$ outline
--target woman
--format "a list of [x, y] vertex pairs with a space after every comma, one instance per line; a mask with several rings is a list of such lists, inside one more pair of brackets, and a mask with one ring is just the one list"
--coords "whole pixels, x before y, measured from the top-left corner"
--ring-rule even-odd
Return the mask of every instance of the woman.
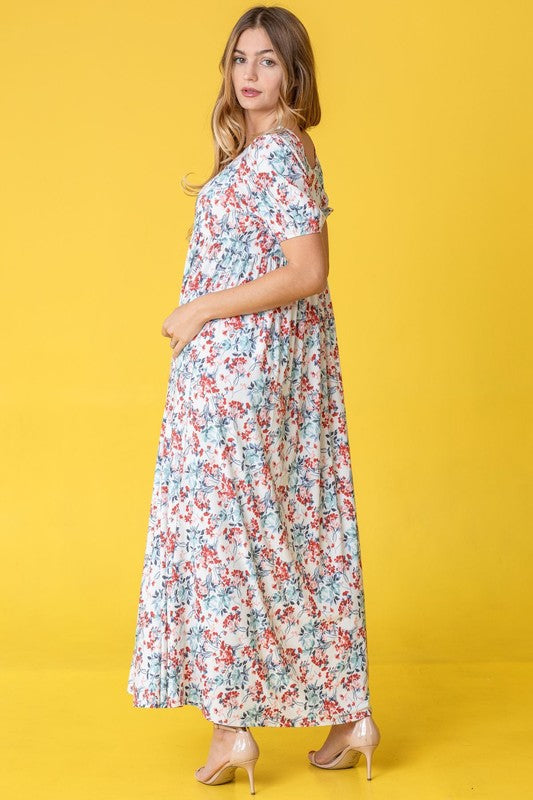
[[199, 782], [213, 784], [231, 781], [238, 765], [246, 768], [254, 792], [253, 770], [260, 752], [248, 726], [332, 726], [321, 749], [308, 754], [310, 764], [330, 769], [352, 766], [364, 751], [370, 779], [371, 756], [380, 739], [370, 709], [363, 584], [344, 401], [334, 317], [327, 283], [329, 254], [326, 217], [331, 213], [319, 161], [307, 129], [321, 120], [312, 52], [305, 27], [284, 8], [259, 6], [248, 10], [234, 26], [222, 58], [223, 84], [211, 118], [217, 153], [212, 177], [199, 190], [178, 308], [164, 321], [162, 334], [170, 339], [173, 355], [157, 460], [134, 649], [128, 684], [136, 707], [198, 706], [215, 727], [206, 764], [194, 773]]

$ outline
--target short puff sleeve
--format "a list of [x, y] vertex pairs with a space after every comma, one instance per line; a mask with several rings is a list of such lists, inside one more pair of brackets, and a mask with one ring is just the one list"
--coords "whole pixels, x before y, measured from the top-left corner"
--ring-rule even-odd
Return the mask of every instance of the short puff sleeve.
[[319, 200], [320, 191], [314, 189], [301, 155], [297, 151], [294, 144], [287, 141], [283, 134], [273, 134], [263, 137], [251, 146], [250, 171], [248, 176], [250, 197], [250, 209], [255, 216], [259, 217], [265, 226], [276, 238], [279, 242], [302, 235], [320, 232], [326, 218], [331, 209], [322, 210]]

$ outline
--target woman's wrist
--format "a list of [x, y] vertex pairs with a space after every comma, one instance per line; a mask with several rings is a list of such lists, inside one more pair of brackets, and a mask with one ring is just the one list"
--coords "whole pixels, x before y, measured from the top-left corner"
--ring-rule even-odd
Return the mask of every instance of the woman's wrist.
[[196, 307], [199, 320], [205, 324], [214, 318], [212, 304], [209, 299], [210, 292], [199, 297], [190, 302]]

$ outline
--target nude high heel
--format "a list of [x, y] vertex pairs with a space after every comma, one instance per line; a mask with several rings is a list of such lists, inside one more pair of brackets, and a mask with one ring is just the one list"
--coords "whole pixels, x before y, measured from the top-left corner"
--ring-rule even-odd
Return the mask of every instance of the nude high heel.
[[373, 753], [381, 738], [379, 729], [371, 716], [366, 716], [356, 722], [352, 732], [348, 737], [346, 746], [333, 757], [328, 763], [322, 764], [317, 763], [314, 758], [315, 750], [309, 751], [308, 757], [311, 764], [324, 769], [340, 769], [352, 767], [358, 763], [361, 753], [365, 754], [367, 770], [367, 780], [371, 780], [371, 761]]
[[234, 743], [228, 761], [217, 770], [206, 780], [199, 778], [196, 769], [195, 776], [199, 782], [209, 785], [217, 785], [233, 781], [237, 767], [245, 768], [248, 775], [250, 787], [250, 793], [255, 795], [254, 776], [254, 768], [259, 756], [259, 748], [251, 732], [248, 727], [236, 727], [217, 723], [213, 723], [214, 727], [230, 730], [236, 734]]

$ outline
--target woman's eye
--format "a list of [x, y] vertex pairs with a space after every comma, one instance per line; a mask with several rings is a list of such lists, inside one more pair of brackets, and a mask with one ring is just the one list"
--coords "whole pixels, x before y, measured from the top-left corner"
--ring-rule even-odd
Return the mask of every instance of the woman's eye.
[[[244, 60], [244, 57], [237, 56], [232, 58], [234, 63], [239, 63], [239, 62]], [[271, 60], [273, 59], [263, 59], [263, 63], [265, 62], [269, 62], [266, 66], [271, 66], [275, 65], [275, 61]]]

